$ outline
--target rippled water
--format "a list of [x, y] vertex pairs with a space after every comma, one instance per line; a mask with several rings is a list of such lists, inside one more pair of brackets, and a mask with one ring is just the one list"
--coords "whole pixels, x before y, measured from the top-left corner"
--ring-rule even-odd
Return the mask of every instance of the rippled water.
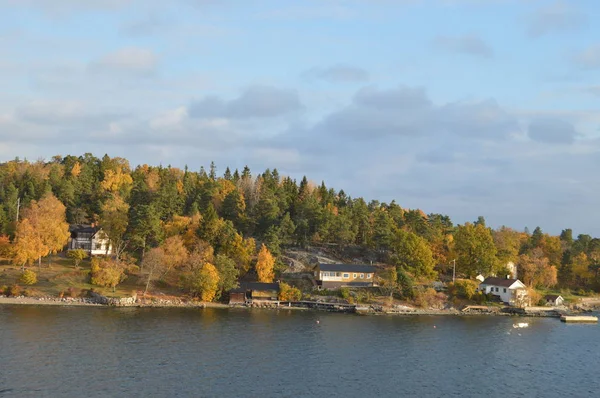
[[513, 329], [512, 324], [525, 320], [502, 317], [374, 317], [295, 311], [188, 309], [91, 308], [28, 306], [0, 306], [0, 397], [229, 397], [329, 397], [333, 396], [360, 397], [400, 396], [433, 397], [455, 396], [600, 397], [600, 328], [596, 325], [566, 325], [555, 319], [528, 319], [528, 329]]

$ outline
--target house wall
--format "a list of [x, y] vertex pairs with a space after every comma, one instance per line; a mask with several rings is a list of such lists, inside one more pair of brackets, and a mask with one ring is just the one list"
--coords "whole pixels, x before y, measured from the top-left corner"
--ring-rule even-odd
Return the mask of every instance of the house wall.
[[252, 290], [251, 295], [252, 299], [267, 300], [277, 300], [278, 298], [278, 292], [272, 291], [266, 291]]
[[487, 294], [492, 294], [500, 297], [502, 301], [506, 303], [510, 303], [512, 299], [512, 293], [510, 288], [506, 287], [491, 285], [486, 285], [485, 287], [485, 291], [483, 291]]
[[325, 282], [325, 281], [334, 282], [343, 282], [347, 283], [354, 282], [365, 282], [372, 283], [374, 278], [374, 273], [366, 273], [344, 272], [337, 272], [321, 271], [317, 271], [316, 279]]

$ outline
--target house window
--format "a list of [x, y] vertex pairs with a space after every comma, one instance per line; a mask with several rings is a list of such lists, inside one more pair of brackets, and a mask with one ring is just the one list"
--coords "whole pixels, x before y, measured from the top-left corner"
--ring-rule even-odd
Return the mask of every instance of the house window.
[[338, 277], [342, 276], [341, 275], [340, 271], [339, 273], [338, 271], [335, 276]]
[[353, 275], [354, 280], [355, 279], [357, 278], [357, 274], [355, 272]]
[[364, 273], [361, 273], [360, 276], [361, 279], [364, 279]]
[[102, 250], [102, 244], [100, 243], [96, 243], [96, 250]]
[[344, 273], [343, 276], [343, 278], [349, 278], [349, 274], [348, 273]]
[[371, 274], [369, 274], [371, 273], [367, 274], [367, 279], [370, 279], [371, 278]]
[[499, 292], [499, 288], [497, 286], [495, 289], [496, 292]]
[[506, 293], [507, 291], [506, 287], [505, 289], [504, 287], [503, 292]]

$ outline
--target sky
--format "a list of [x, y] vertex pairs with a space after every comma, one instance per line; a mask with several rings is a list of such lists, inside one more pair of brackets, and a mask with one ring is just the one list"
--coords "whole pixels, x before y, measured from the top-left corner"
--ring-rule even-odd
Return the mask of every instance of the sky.
[[248, 165], [254, 173], [277, 168], [281, 174], [315, 181], [357, 197], [398, 202], [402, 207], [449, 215], [456, 224], [475, 220], [482, 214], [490, 227], [505, 225], [518, 229], [539, 227], [556, 235], [564, 228], [600, 237], [600, 215], [596, 208], [600, 194], [600, 24], [600, 8], [595, 0], [550, 1], [534, 0], [71, 0], [0, 0], [0, 160], [50, 158], [55, 155], [125, 156], [132, 164], [169, 165], [197, 170], [214, 160], [219, 172]]

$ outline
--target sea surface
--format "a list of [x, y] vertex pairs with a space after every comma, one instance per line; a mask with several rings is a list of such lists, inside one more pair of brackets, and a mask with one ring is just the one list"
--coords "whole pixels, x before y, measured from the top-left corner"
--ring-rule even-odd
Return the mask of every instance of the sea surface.
[[[2, 305], [0, 309], [0, 397], [402, 397], [600, 397], [600, 327], [596, 325], [567, 325], [554, 318], [468, 317], [444, 316], [368, 316], [283, 310], [207, 309], [163, 309], [29, 306]], [[512, 326], [518, 322], [528, 322], [530, 327], [518, 329]]]

